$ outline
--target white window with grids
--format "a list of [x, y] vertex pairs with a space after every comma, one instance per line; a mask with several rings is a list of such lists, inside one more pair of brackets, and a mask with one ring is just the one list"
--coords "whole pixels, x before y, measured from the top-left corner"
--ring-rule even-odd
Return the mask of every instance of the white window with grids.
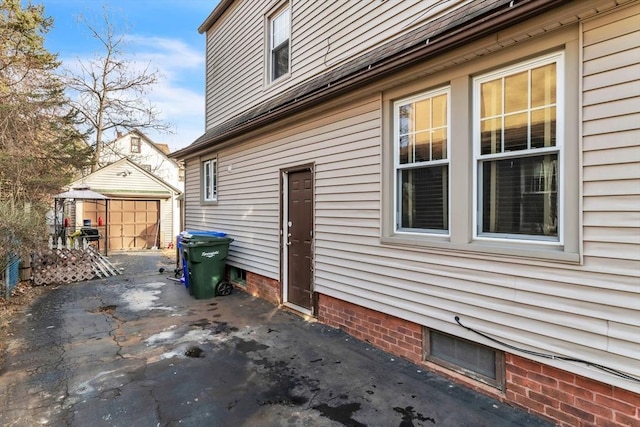
[[449, 195], [449, 132], [450, 115], [449, 102], [449, 88], [445, 88], [398, 101], [394, 103], [395, 219], [396, 232], [448, 235], [450, 222]]
[[564, 75], [562, 54], [553, 54], [503, 69], [474, 79], [474, 174], [476, 181], [474, 197], [476, 205], [474, 220], [476, 238], [537, 241], [543, 243], [562, 244], [563, 180], [562, 155], [563, 151], [562, 130], [564, 102], [560, 76]]
[[269, 20], [269, 57], [270, 81], [274, 81], [289, 73], [290, 61], [290, 10], [288, 7], [281, 10]]
[[203, 181], [202, 185], [203, 193], [203, 201], [208, 202], [217, 201], [217, 159], [210, 159], [202, 163], [202, 173]]

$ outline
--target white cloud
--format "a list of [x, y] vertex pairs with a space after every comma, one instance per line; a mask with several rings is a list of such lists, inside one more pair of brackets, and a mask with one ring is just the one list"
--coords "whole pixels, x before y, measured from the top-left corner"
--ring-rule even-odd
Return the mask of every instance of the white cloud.
[[204, 52], [204, 46], [201, 50], [187, 44], [182, 40], [159, 37], [153, 37], [133, 36], [129, 38], [141, 52], [139, 55], [143, 58], [148, 58], [157, 61], [157, 66], [168, 69], [190, 69], [203, 66], [205, 61]]

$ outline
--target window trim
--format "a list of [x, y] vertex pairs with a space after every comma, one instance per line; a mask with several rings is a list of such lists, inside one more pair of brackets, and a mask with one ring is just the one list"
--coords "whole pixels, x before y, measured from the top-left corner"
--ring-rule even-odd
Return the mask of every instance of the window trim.
[[[451, 160], [450, 155], [451, 151], [451, 87], [448, 85], [442, 87], [420, 93], [409, 97], [397, 99], [393, 103], [393, 219], [393, 223], [394, 233], [400, 235], [428, 235], [438, 237], [450, 237], [451, 229]], [[422, 230], [414, 229], [401, 229], [399, 222], [400, 211], [399, 204], [399, 185], [398, 174], [400, 170], [405, 170], [419, 168], [416, 162], [404, 167], [399, 163], [399, 132], [400, 126], [399, 107], [406, 104], [434, 98], [445, 94], [447, 98], [446, 116], [447, 122], [446, 131], [446, 151], [447, 155], [446, 159], [432, 160], [424, 163], [424, 167], [435, 167], [447, 165], [448, 169], [447, 190], [447, 226], [446, 230], [439, 231], [434, 229], [426, 229]]]
[[[565, 57], [564, 52], [558, 51], [527, 60], [483, 74], [473, 77], [473, 93], [471, 97], [473, 104], [472, 124], [473, 134], [472, 140], [473, 148], [473, 168], [472, 177], [473, 181], [472, 228], [473, 232], [472, 239], [478, 241], [515, 243], [563, 247], [565, 232], [565, 168], [565, 139], [563, 131], [565, 125], [564, 116], [567, 106], [565, 100], [565, 89], [563, 76], [565, 76]], [[481, 206], [479, 193], [481, 184], [479, 178], [479, 165], [484, 159], [497, 160], [514, 158], [518, 159], [557, 152], [558, 160], [558, 188], [560, 192], [558, 199], [558, 215], [557, 222], [559, 226], [558, 239], [521, 235], [505, 235], [505, 233], [495, 233], [493, 237], [490, 233], [480, 233]], [[554, 147], [531, 149], [483, 156], [480, 152], [480, 106], [481, 102], [480, 89], [482, 83], [533, 69], [551, 63], [556, 63], [556, 143]]]
[[[277, 5], [265, 14], [265, 65], [266, 81], [267, 85], [270, 85], [278, 83], [289, 78], [291, 74], [292, 31], [292, 9], [289, 1], [285, 1]], [[274, 66], [272, 54], [274, 49], [272, 45], [273, 28], [274, 20], [283, 14], [287, 9], [289, 13], [289, 17], [288, 36], [286, 40], [288, 43], [288, 64], [286, 72], [274, 79]]]
[[[201, 204], [213, 204], [217, 203], [218, 199], [218, 187], [219, 183], [218, 176], [218, 161], [217, 157], [212, 157], [201, 160], [201, 177], [200, 181], [201, 185]], [[209, 165], [214, 165], [213, 182], [213, 198], [206, 198], [207, 181], [206, 183], [207, 178], [206, 171]]]

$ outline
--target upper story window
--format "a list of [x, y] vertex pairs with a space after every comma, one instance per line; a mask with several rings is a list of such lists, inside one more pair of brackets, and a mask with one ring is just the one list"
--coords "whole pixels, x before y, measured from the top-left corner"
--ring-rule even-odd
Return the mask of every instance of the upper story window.
[[290, 63], [290, 8], [288, 7], [280, 10], [269, 19], [269, 69], [270, 81], [274, 81], [289, 73]]
[[202, 189], [203, 193], [202, 196], [202, 200], [206, 202], [217, 201], [217, 159], [210, 159], [202, 162]]
[[130, 140], [130, 152], [133, 153], [140, 153], [141, 151], [141, 142], [139, 137], [131, 137]]
[[400, 232], [421, 232], [441, 234], [447, 234], [449, 226], [449, 96], [449, 88], [394, 102], [395, 173], [396, 185], [396, 230]]
[[505, 69], [474, 79], [475, 101], [474, 138], [477, 184], [477, 210], [476, 233], [479, 238], [520, 239], [560, 242], [561, 232], [559, 225], [562, 221], [561, 187], [562, 177], [561, 160], [563, 143], [558, 128], [558, 112], [563, 110], [558, 88], [559, 70], [562, 66], [562, 55], [553, 55]]

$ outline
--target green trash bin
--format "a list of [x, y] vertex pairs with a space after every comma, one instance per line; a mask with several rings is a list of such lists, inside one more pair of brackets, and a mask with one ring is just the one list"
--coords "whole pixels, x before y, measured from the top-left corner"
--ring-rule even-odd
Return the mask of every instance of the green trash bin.
[[205, 299], [217, 296], [224, 296], [231, 294], [232, 286], [228, 282], [224, 281], [225, 269], [225, 261], [228, 254], [229, 245], [234, 239], [227, 237], [223, 237], [208, 235], [191, 235], [182, 239], [182, 243], [183, 257], [187, 264], [189, 291], [196, 299]]

